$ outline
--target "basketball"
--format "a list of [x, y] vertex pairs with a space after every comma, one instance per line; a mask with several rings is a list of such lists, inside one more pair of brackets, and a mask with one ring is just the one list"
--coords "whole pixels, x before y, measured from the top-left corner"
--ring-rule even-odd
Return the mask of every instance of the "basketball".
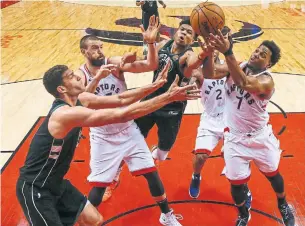
[[224, 27], [225, 23], [225, 16], [223, 11], [221, 7], [216, 4], [212, 2], [203, 2], [205, 3], [201, 3], [194, 8], [190, 16], [190, 21], [191, 25], [195, 32], [195, 33], [204, 37], [208, 36], [210, 32], [211, 33], [215, 34], [218, 29], [220, 30]]

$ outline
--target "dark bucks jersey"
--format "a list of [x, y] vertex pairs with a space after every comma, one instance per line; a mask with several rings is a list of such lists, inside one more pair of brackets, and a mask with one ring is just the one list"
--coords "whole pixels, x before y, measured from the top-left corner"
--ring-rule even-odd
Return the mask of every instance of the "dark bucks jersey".
[[[177, 74], [179, 77], [179, 81], [178, 85], [180, 86], [182, 82], [187, 84], [189, 79], [188, 79], [184, 76], [180, 69], [179, 60], [181, 56], [183, 56], [186, 51], [192, 50], [191, 46], [179, 54], [173, 54], [172, 55], [171, 50], [174, 40], [170, 40], [160, 49], [158, 53], [159, 59], [159, 68], [155, 71], [154, 72], [153, 82], [155, 81], [158, 76], [159, 72], [161, 72], [165, 66], [168, 60], [171, 62], [171, 63], [168, 74], [167, 81], [164, 85], [153, 93], [147, 96], [145, 99], [150, 99], [166, 92], [174, 81]], [[165, 106], [159, 110], [157, 111], [183, 111], [186, 105], [186, 101], [184, 102], [174, 102], [169, 104]]]
[[[20, 177], [27, 182], [40, 187], [44, 187], [48, 188], [55, 193], [60, 189], [60, 183], [68, 170], [81, 134], [81, 128], [75, 128], [69, 132], [64, 139], [55, 139], [50, 133], [48, 129], [48, 124], [51, 114], [58, 108], [64, 105], [69, 105], [60, 99], [56, 99], [53, 103], [51, 109], [40, 127], [36, 133], [30, 145], [29, 151], [24, 166], [20, 170]], [[77, 106], [81, 106], [80, 101], [77, 101]]]

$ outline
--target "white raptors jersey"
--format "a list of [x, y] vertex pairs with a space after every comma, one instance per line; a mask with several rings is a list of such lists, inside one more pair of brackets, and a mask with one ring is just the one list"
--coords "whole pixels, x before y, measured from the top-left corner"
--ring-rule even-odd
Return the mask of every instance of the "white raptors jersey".
[[[239, 132], [246, 133], [250, 133], [262, 129], [268, 123], [269, 119], [269, 115], [265, 108], [270, 100], [262, 99], [257, 95], [248, 92], [236, 86], [236, 85], [231, 77], [229, 77], [225, 85], [226, 95], [226, 101], [224, 111], [225, 125], [231, 129]], [[256, 75], [250, 75], [248, 76], [256, 77], [262, 74], [266, 73], [272, 76], [268, 71], [264, 71]], [[243, 70], [246, 66], [247, 62], [243, 62], [240, 66]]]
[[[127, 87], [125, 81], [123, 81], [114, 76], [114, 75], [111, 74], [106, 77], [100, 80], [99, 84], [98, 85], [94, 94], [100, 96], [109, 96], [118, 94], [123, 92], [127, 90]], [[125, 129], [130, 126], [133, 122], [133, 120], [123, 123], [119, 123], [101, 126], [102, 127], [91, 127], [90, 130], [90, 135], [92, 134], [98, 137], [100, 135], [101, 137], [104, 133], [106, 135], [110, 134], [114, 134], [119, 132]], [[80, 68], [86, 76], [86, 80], [88, 84], [90, 83], [93, 77], [90, 74], [90, 73], [85, 64], [80, 67]], [[107, 63], [106, 59], [105, 61], [105, 65]]]
[[[225, 78], [219, 79], [205, 79], [201, 88], [201, 100], [202, 104], [204, 107], [204, 112], [211, 116], [216, 116], [223, 113], [224, 109], [225, 97], [225, 90], [224, 86], [226, 81], [226, 76]], [[223, 64], [223, 61], [221, 61], [221, 64]]]

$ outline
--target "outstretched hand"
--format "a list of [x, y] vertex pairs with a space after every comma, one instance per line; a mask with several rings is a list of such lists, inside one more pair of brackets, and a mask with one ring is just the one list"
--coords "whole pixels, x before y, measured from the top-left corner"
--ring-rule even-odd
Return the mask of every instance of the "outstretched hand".
[[195, 84], [189, 85], [183, 87], [179, 87], [178, 85], [179, 77], [177, 74], [176, 77], [174, 81], [167, 92], [168, 92], [172, 101], [179, 101], [190, 100], [194, 100], [200, 98], [200, 91]]
[[158, 76], [155, 81], [155, 82], [159, 88], [160, 87], [163, 86], [167, 81], [167, 77], [171, 62], [169, 60], [161, 72], [159, 72]]
[[154, 15], [150, 17], [149, 21], [149, 25], [146, 31], [144, 29], [143, 25], [140, 25], [141, 31], [142, 31], [143, 39], [146, 43], [154, 43], [156, 40], [158, 33], [160, 29], [161, 25], [159, 22], [159, 18]]
[[109, 74], [114, 73], [115, 73], [116, 69], [117, 71], [117, 66], [113, 64], [108, 64], [106, 65], [102, 65], [98, 71], [96, 75], [96, 76], [98, 79], [99, 80], [104, 78], [108, 76]]
[[212, 47], [210, 44], [210, 42], [208, 37], [203, 37], [204, 41], [204, 42], [202, 41], [200, 37], [199, 36], [197, 40], [199, 45], [202, 50], [201, 56], [200, 56], [202, 59], [202, 55], [209, 55], [213, 53], [214, 51], [213, 45]]
[[216, 49], [217, 50], [222, 53], [226, 53], [229, 49], [232, 49], [233, 45], [232, 39], [229, 38], [231, 37], [224, 37], [221, 32], [222, 31], [218, 30], [217, 31], [216, 35], [210, 33], [209, 38], [210, 36], [210, 43], [211, 47]]

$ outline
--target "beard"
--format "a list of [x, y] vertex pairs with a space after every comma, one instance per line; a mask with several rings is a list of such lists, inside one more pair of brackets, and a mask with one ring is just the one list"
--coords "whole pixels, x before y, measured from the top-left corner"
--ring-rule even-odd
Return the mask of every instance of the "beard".
[[94, 66], [99, 67], [105, 64], [105, 59], [96, 59], [94, 60], [90, 60], [91, 64]]

